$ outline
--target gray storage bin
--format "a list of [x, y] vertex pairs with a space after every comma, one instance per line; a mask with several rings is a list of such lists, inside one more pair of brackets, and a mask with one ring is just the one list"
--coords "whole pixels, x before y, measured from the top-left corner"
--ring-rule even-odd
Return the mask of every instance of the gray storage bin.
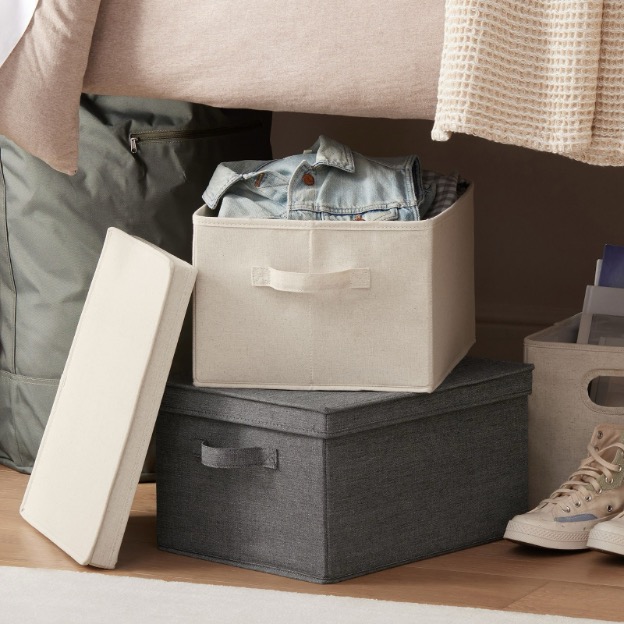
[[501, 538], [509, 517], [527, 510], [527, 399], [531, 386], [531, 365], [465, 358], [433, 394], [374, 392], [322, 392], [196, 388], [190, 385], [172, 384], [167, 388], [157, 423], [157, 456], [158, 546], [164, 550], [321, 583], [335, 582], [400, 564]]

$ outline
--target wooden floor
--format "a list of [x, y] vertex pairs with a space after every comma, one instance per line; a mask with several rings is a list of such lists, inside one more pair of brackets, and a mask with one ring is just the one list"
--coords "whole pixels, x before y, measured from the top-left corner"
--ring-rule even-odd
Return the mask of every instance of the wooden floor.
[[[502, 541], [406, 565], [332, 585], [317, 585], [163, 552], [157, 549], [155, 533], [155, 488], [153, 484], [140, 484], [138, 490], [117, 565], [115, 571], [87, 570], [97, 574], [109, 574], [192, 582], [388, 600], [476, 607], [624, 621], [624, 558], [592, 552], [566, 554], [523, 547]], [[86, 571], [21, 519], [18, 511], [28, 477], [0, 467], [0, 565]]]

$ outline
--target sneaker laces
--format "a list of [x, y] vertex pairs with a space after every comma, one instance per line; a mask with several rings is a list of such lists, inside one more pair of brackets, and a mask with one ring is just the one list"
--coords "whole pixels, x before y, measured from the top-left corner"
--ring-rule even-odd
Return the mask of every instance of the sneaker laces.
[[542, 501], [540, 507], [550, 504], [556, 504], [568, 513], [571, 509], [569, 502], [579, 508], [583, 499], [590, 501], [593, 494], [600, 494], [602, 489], [598, 480], [601, 476], [605, 477], [607, 483], [613, 483], [613, 473], [622, 471], [622, 466], [608, 461], [601, 455], [610, 449], [618, 449], [624, 450], [624, 444], [618, 442], [606, 447], [599, 452], [596, 448], [589, 444], [587, 448], [590, 455], [581, 464], [578, 470], [573, 473], [560, 487], [552, 493], [550, 497]]

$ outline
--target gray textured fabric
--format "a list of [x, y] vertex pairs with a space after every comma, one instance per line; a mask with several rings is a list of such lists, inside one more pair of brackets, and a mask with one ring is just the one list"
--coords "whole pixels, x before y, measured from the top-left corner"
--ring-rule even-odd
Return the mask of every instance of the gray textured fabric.
[[276, 449], [264, 449], [260, 447], [236, 448], [217, 448], [210, 446], [204, 441], [201, 446], [201, 461], [203, 466], [214, 468], [227, 469], [231, 469], [251, 467], [260, 467], [276, 469], [278, 465], [278, 457]]
[[[527, 508], [527, 397], [531, 387], [531, 365], [466, 358], [435, 393], [394, 395], [386, 393], [255, 391], [213, 391], [180, 384], [168, 387], [157, 424], [158, 545], [166, 550], [321, 583], [334, 582], [422, 558], [501, 538], [509, 518]], [[214, 446], [231, 448], [260, 447], [278, 450], [279, 469], [210, 470], [202, 465], [199, 440], [207, 440]], [[308, 396], [307, 410], [301, 408]]]
[[282, 390], [194, 388], [190, 392], [190, 384], [176, 381], [168, 385], [161, 408], [172, 413], [203, 415], [215, 419], [321, 437], [330, 437], [447, 412], [459, 404], [464, 408], [529, 394], [531, 385], [530, 376], [518, 374], [519, 369], [513, 364], [480, 358], [464, 358], [433, 394], [422, 394], [387, 392], [290, 391]]
[[[194, 417], [182, 418], [161, 413], [157, 425], [156, 443], [157, 451], [158, 543], [161, 548], [249, 567], [258, 564], [275, 565], [275, 572], [283, 568], [287, 574], [314, 577], [324, 568], [325, 553], [324, 496], [324, 442], [320, 440]], [[236, 470], [213, 470], [202, 465], [198, 440], [209, 439], [214, 446], [235, 447], [256, 446], [279, 449], [279, 469], [247, 468]]]
[[527, 396], [465, 409], [374, 431], [328, 440], [326, 447], [326, 460], [331, 469], [326, 473], [328, 538], [325, 576], [331, 579], [340, 579], [502, 538], [508, 520], [519, 510], [526, 511], [528, 483], [527, 454]]
[[[201, 203], [201, 194], [220, 161], [247, 158], [270, 158], [270, 114], [256, 111], [222, 110], [181, 102], [113, 97], [83, 96], [80, 111], [80, 157], [78, 173], [72, 177], [60, 174], [0, 136], [0, 463], [28, 473], [31, 469], [108, 226], [114, 226], [145, 239], [186, 260], [191, 260], [192, 213]], [[190, 325], [187, 321], [175, 365], [177, 370], [190, 369]], [[135, 154], [131, 151], [130, 134], [139, 135]], [[174, 130], [183, 132], [168, 137], [157, 133]]]

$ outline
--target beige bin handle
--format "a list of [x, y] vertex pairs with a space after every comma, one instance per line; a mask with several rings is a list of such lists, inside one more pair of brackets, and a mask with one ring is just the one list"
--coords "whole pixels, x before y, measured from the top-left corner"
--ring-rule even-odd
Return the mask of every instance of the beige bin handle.
[[263, 287], [269, 287], [279, 291], [309, 293], [335, 289], [370, 289], [370, 268], [349, 269], [341, 271], [328, 273], [300, 273], [283, 271], [268, 267], [253, 267], [251, 271], [252, 286]]

